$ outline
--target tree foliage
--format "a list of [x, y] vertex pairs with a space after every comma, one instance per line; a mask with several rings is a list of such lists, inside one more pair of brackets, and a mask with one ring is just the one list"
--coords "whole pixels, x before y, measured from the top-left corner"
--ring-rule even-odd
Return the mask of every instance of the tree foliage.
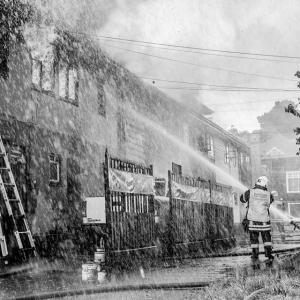
[[280, 134], [290, 139], [294, 138], [295, 136], [293, 129], [299, 125], [299, 120], [295, 119], [293, 115], [285, 113], [285, 108], [290, 104], [296, 105], [293, 102], [286, 100], [282, 101], [276, 101], [274, 106], [269, 112], [265, 113], [261, 116], [257, 117], [258, 121], [260, 124], [261, 128], [260, 132], [264, 135], [266, 139], [273, 137], [275, 135]]

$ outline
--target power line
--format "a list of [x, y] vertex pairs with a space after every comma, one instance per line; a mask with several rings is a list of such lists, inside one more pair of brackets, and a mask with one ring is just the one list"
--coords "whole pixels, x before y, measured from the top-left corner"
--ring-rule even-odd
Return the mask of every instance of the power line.
[[296, 63], [300, 63], [299, 61], [289, 61], [285, 60], [269, 59], [265, 58], [249, 57], [245, 57], [233, 55], [228, 55], [212, 53], [208, 53], [199, 51], [193, 51], [177, 49], [160, 47], [160, 46], [157, 47], [148, 45], [138, 44], [140, 42], [127, 42], [115, 40], [109, 37], [107, 38], [103, 38], [95, 36], [97, 35], [92, 35], [97, 37], [97, 39], [106, 41], [111, 42], [119, 43], [129, 45], [140, 46], [149, 48], [160, 49], [171, 51], [174, 51], [188, 53], [200, 54], [204, 55], [231, 58], [245, 59], [250, 60], [254, 60], [263, 61], [274, 62], [291, 63], [295, 64]]
[[[216, 87], [229, 88], [246, 89], [255, 89], [253, 90], [260, 89], [267, 89], [265, 88], [253, 87], [235, 86], [228, 86], [216, 85], [200, 83], [192, 82], [180, 81], [172, 80], [168, 80], [155, 78], [143, 77], [139, 77], [139, 78], [151, 80], [155, 81], [159, 81], [175, 83], [181, 83], [194, 85], [205, 86]], [[274, 90], [282, 90], [280, 89], [271, 89]], [[295, 91], [300, 91], [297, 89], [295, 89]]]
[[105, 44], [103, 43], [98, 43], [101, 45], [117, 49], [146, 56], [153, 57], [165, 60], [179, 63], [196, 66], [206, 68], [215, 70], [228, 72], [232, 73], [245, 75], [252, 76], [260, 77], [264, 78], [289, 81], [294, 81], [298, 82], [298, 80], [289, 79], [276, 77], [270, 76], [262, 75], [251, 73], [236, 71], [219, 68], [207, 66], [199, 64], [191, 63], [183, 61], [172, 59], [160, 56], [154, 55], [149, 54], [131, 50], [123, 48]]
[[289, 92], [293, 91], [295, 92], [299, 92], [299, 90], [288, 90], [270, 89], [241, 89], [219, 88], [198, 88], [180, 87], [175, 87], [159, 86], [155, 86], [160, 89], [179, 90], [190, 90], [199, 91], [203, 90], [208, 91], [212, 91], [233, 92], [233, 91], [238, 92]]
[[[270, 101], [285, 100], [297, 98], [296, 99], [299, 97], [289, 97], [287, 98], [280, 98], [264, 100], [245, 101], [241, 102], [223, 102], [220, 104], [213, 104], [211, 105], [216, 105], [221, 106], [226, 105], [226, 106], [231, 104], [235, 105], [239, 104], [252, 103], [260, 103]], [[209, 105], [211, 104], [206, 104]]]
[[[152, 42], [129, 39], [119, 38], [106, 36], [90, 34], [89, 35], [101, 38], [104, 38], [113, 40], [128, 41], [137, 43], [148, 44], [177, 48], [188, 49], [198, 50], [215, 52], [228, 53], [246, 55], [258, 56], [269, 57], [288, 58], [289, 59], [300, 59], [300, 57], [294, 56], [280, 55], [270, 54], [260, 53], [242, 52], [236, 51], [222, 50], [206, 48], [196, 47], [185, 46], [170, 44]], [[74, 32], [73, 30], [73, 33], [81, 34], [86, 35], [86, 33]]]

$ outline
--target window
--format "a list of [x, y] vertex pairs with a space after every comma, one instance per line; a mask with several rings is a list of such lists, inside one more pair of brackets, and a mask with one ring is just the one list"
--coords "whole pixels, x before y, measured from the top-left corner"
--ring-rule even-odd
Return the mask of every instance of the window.
[[287, 193], [299, 193], [300, 191], [300, 171], [289, 171], [291, 172], [286, 172], [286, 177]]
[[246, 156], [245, 160], [248, 165], [250, 162], [250, 157], [248, 156]]
[[36, 59], [32, 59], [32, 83], [34, 88], [47, 92], [53, 92], [54, 82], [53, 69], [53, 65], [51, 60], [49, 59], [45, 59], [45, 61], [41, 61]]
[[2, 34], [0, 32], [0, 77], [1, 75], [4, 79], [8, 79], [9, 71], [8, 65], [9, 49], [9, 35], [8, 33], [3, 33], [4, 32], [5, 32], [5, 29], [1, 27], [2, 31]]
[[172, 164], [172, 173], [175, 173], [179, 175], [182, 175], [182, 169], [181, 165], [180, 165], [173, 163]]
[[243, 153], [241, 153], [239, 154], [240, 164], [243, 164], [244, 162], [244, 157]]
[[41, 61], [34, 59], [32, 59], [32, 83], [35, 88], [40, 89], [41, 87], [42, 68], [42, 65]]
[[213, 138], [209, 135], [207, 135], [206, 139], [207, 153], [209, 157], [213, 158], [214, 156], [214, 142]]
[[184, 124], [183, 129], [183, 138], [184, 144], [190, 145], [189, 144], [189, 132], [188, 125], [186, 124]]
[[237, 151], [233, 150], [231, 151], [230, 152], [230, 161], [233, 166], [236, 166], [236, 152]]
[[78, 105], [78, 72], [76, 68], [68, 65], [64, 63], [60, 63], [59, 66], [58, 82], [59, 88], [59, 97], [67, 101], [76, 105]]
[[229, 163], [229, 147], [228, 146], [224, 146], [225, 153], [224, 156], [224, 161], [225, 163]]
[[49, 176], [50, 184], [52, 184], [56, 185], [61, 183], [61, 158], [59, 155], [51, 154], [49, 156]]

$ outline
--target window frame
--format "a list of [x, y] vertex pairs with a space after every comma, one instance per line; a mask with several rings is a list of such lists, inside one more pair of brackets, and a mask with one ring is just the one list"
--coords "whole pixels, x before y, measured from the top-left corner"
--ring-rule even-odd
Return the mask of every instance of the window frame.
[[206, 137], [206, 139], [207, 153], [208, 157], [213, 158], [215, 157], [214, 148], [214, 140], [212, 136], [208, 134]]
[[[48, 157], [49, 159], [49, 185], [52, 186], [61, 186], [62, 184], [61, 170], [62, 168], [62, 159], [60, 155], [52, 153], [49, 153]], [[57, 167], [57, 175], [58, 179], [56, 180], [51, 178], [51, 165], [53, 165], [54, 163]]]
[[[40, 91], [42, 90], [42, 61], [39, 60], [34, 58], [31, 58], [31, 83], [33, 88]], [[34, 65], [35, 61], [39, 66], [37, 69], [39, 78], [38, 83], [33, 82], [34, 69]]]
[[229, 152], [232, 153], [232, 156], [229, 157], [229, 159], [232, 163], [233, 161], [233, 166], [236, 167], [237, 153], [237, 151], [233, 149], [233, 150]]
[[244, 156], [243, 152], [239, 152], [239, 161], [242, 166], [244, 163]]
[[[67, 102], [76, 106], [79, 106], [79, 96], [78, 98], [79, 90], [79, 72], [78, 67], [73, 64], [68, 63], [60, 61], [59, 61], [57, 70], [58, 74], [57, 78], [58, 90], [58, 96], [60, 100]], [[70, 81], [69, 79], [71, 70], [75, 70], [76, 74], [76, 79], [74, 82], [74, 99], [70, 97]], [[65, 74], [65, 84], [64, 82], [65, 88], [64, 86], [65, 92], [65, 96], [62, 96], [60, 91], [61, 85], [61, 81], [60, 77], [61, 71], [63, 67], [66, 69]]]
[[[287, 193], [291, 194], [300, 193], [300, 171], [286, 171], [286, 189]], [[291, 178], [293, 179], [298, 178], [298, 190], [295, 191], [295, 190], [292, 191], [290, 190], [289, 179], [292, 179], [288, 177], [288, 175], [292, 175], [293, 174], [298, 174], [298, 176], [296, 177]]]
[[225, 164], [229, 164], [229, 146], [228, 145], [224, 145], [224, 160]]

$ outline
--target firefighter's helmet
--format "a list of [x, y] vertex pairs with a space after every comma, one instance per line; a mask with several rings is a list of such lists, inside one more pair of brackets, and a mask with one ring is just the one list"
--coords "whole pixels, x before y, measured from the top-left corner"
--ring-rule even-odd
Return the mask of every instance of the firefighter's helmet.
[[256, 182], [256, 185], [258, 185], [266, 188], [267, 187], [268, 179], [266, 176], [262, 176], [258, 178]]

